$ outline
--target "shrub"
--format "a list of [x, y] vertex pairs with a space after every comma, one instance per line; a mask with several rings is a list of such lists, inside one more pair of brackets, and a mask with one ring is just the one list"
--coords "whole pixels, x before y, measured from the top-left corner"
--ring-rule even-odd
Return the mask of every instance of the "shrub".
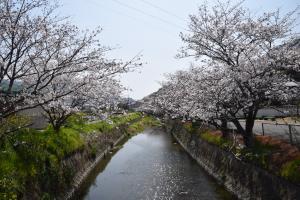
[[241, 155], [242, 158], [246, 160], [250, 161], [257, 164], [263, 168], [268, 169], [271, 163], [271, 156], [274, 151], [276, 148], [276, 147], [270, 144], [264, 144], [259, 141], [256, 139], [254, 142], [254, 147], [250, 149], [249, 148], [245, 148], [240, 151]]
[[191, 122], [187, 122], [183, 124], [184, 129], [188, 131], [190, 133], [192, 133], [194, 129], [193, 130], [193, 126]]
[[283, 177], [294, 182], [296, 182], [300, 183], [300, 158], [293, 160], [288, 162], [282, 166], [280, 174]]
[[207, 131], [202, 133], [201, 132], [200, 136], [202, 139], [212, 144], [214, 144], [221, 147], [222, 148], [226, 148], [230, 146], [231, 145], [231, 141], [228, 140], [223, 138], [221, 135], [213, 134], [211, 132]]
[[145, 116], [147, 117], [144, 117], [140, 120], [136, 122], [135, 122], [128, 126], [127, 131], [128, 133], [133, 134], [140, 132], [142, 132], [146, 127], [159, 126], [160, 124], [159, 120], [156, 119], [150, 116]]
[[[107, 133], [123, 123], [125, 124], [133, 120], [141, 118], [141, 114], [137, 113], [132, 113], [124, 116], [114, 116], [115, 123], [111, 124], [106, 121], [101, 121], [92, 124], [88, 124], [82, 113], [70, 116], [64, 127], [61, 128], [59, 133], [55, 133], [53, 129], [50, 125], [43, 131], [39, 131], [32, 129], [24, 128], [17, 131], [9, 137], [5, 137], [0, 146], [0, 199], [21, 199], [24, 192], [28, 190], [32, 191], [32, 185], [39, 185], [44, 193], [38, 194], [42, 199], [54, 199], [55, 195], [65, 188], [70, 184], [75, 172], [70, 169], [63, 168], [61, 161], [67, 156], [84, 148], [86, 143], [84, 135], [93, 132], [100, 134], [103, 132]], [[142, 120], [132, 124], [131, 128], [134, 132], [139, 131], [143, 128], [145, 124], [158, 123], [149, 117], [146, 117]], [[91, 148], [91, 156], [96, 156], [97, 148]]]

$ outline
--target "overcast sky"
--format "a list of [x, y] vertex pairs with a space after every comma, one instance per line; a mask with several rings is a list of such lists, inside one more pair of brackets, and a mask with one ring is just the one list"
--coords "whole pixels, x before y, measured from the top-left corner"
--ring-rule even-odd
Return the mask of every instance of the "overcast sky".
[[[99, 0], [60, 0], [61, 7], [60, 11], [63, 16], [70, 16], [70, 21], [75, 24], [84, 29], [92, 29], [98, 26], [104, 28], [100, 38], [103, 45], [117, 48], [107, 54], [108, 57], [123, 59], [125, 61], [133, 57], [142, 50], [144, 66], [140, 70], [121, 76], [122, 84], [133, 90], [124, 94], [135, 99], [139, 99], [155, 91], [160, 87], [159, 82], [163, 80], [163, 74], [171, 72], [189, 67], [190, 63], [193, 59], [176, 59], [175, 56], [179, 49], [183, 44], [179, 36], [179, 32], [185, 32], [188, 22], [188, 15], [196, 12], [198, 6], [204, 1], [198, 0]], [[280, 8], [284, 13], [296, 8], [299, 5], [298, 0], [246, 0], [244, 5], [254, 12], [259, 13]]]

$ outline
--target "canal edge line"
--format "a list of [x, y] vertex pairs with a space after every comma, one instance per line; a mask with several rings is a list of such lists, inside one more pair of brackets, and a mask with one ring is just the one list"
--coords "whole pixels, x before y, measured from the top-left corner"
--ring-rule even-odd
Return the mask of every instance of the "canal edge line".
[[247, 200], [262, 199], [270, 200], [268, 199], [300, 200], [300, 187], [297, 185], [292, 183], [265, 170], [251, 164], [238, 159], [232, 155], [220, 148], [203, 140], [195, 135], [191, 134], [178, 124], [170, 123], [165, 123], [166, 132], [171, 134], [174, 138], [193, 159], [209, 174], [239, 199]]
[[122, 140], [128, 136], [124, 131], [123, 133], [113, 144], [113, 146], [109, 146], [99, 155], [95, 158], [94, 162], [81, 172], [78, 172], [78, 175], [74, 177], [74, 182], [71, 189], [68, 191], [66, 193], [63, 197], [62, 199], [66, 200], [70, 200], [74, 197], [76, 193], [79, 189], [85, 180], [96, 166], [102, 161], [106, 154], [108, 154], [111, 149], [119, 144]]
[[[174, 138], [179, 145], [180, 143], [180, 145], [188, 154], [190, 156], [204, 169], [207, 173], [215, 179], [216, 179], [218, 183], [223, 185], [230, 193], [234, 194], [234, 196], [238, 196], [234, 193], [236, 192], [230, 187], [226, 187], [226, 185], [222, 184], [222, 178], [221, 180], [220, 176], [216, 176], [212, 169], [199, 159], [193, 154], [191, 152], [179, 139], [175, 134], [171, 133], [171, 134]], [[241, 197], [240, 199], [242, 199]]]

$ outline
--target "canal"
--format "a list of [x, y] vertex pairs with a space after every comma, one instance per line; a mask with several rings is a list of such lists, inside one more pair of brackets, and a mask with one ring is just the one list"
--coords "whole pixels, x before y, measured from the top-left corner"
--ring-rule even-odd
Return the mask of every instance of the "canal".
[[194, 200], [234, 199], [234, 197], [218, 184], [177, 144], [176, 144], [171, 136], [161, 131], [150, 129], [131, 138], [117, 151], [113, 153], [103, 161], [100, 162], [99, 165], [85, 183], [76, 198], [78, 199], [91, 200], [156, 200], [183, 199]]

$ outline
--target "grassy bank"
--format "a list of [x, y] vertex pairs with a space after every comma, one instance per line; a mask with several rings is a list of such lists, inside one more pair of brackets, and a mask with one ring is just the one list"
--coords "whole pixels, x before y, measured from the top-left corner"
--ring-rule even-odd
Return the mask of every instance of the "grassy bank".
[[[88, 123], [81, 114], [70, 117], [65, 125], [61, 129], [59, 133], [54, 132], [50, 125], [46, 130], [40, 131], [26, 128], [18, 131], [3, 141], [0, 148], [0, 199], [21, 199], [30, 189], [36, 191], [31, 193], [33, 199], [53, 199], [53, 195], [59, 194], [63, 190], [69, 186], [72, 180], [75, 170], [69, 169], [62, 165], [63, 160], [77, 152], [81, 152], [87, 148], [97, 148], [97, 146], [91, 146], [92, 142], [88, 141], [96, 138], [101, 142], [101, 138], [113, 138], [113, 130], [122, 126], [127, 126], [126, 132], [133, 134], [142, 130], [147, 126], [158, 125], [157, 121], [148, 116], [144, 117], [139, 113], [130, 113], [130, 114], [112, 117], [108, 120], [94, 123]], [[94, 149], [95, 153], [98, 150]]]
[[273, 138], [269, 136], [255, 136], [255, 143], [254, 147], [250, 149], [244, 148], [240, 145], [242, 140], [239, 136], [234, 140], [231, 138], [223, 138], [221, 132], [217, 130], [212, 130], [208, 128], [201, 128], [193, 126], [193, 123], [187, 122], [182, 124], [185, 130], [186, 130], [192, 134], [197, 134], [201, 139], [206, 141], [211, 144], [215, 145], [221, 148], [234, 154], [237, 158], [261, 167], [262, 168], [276, 175], [284, 178], [297, 184], [300, 184], [300, 151], [298, 148], [278, 139]]
[[126, 129], [126, 131], [130, 134], [135, 134], [141, 132], [146, 128], [158, 126], [160, 126], [160, 122], [156, 119], [150, 116], [145, 116], [141, 118], [141, 120], [135, 122], [129, 125]]

